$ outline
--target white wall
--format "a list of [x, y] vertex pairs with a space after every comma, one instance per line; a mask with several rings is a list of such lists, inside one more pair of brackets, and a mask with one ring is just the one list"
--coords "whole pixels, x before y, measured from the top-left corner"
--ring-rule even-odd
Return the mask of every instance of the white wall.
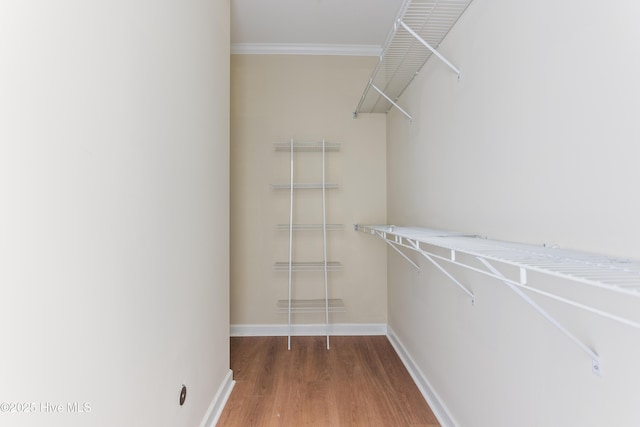
[[[347, 312], [331, 314], [331, 323], [384, 325], [386, 321], [386, 251], [370, 246], [367, 236], [354, 232], [353, 222], [384, 223], [386, 215], [385, 119], [383, 115], [364, 115], [354, 121], [352, 115], [376, 60], [370, 57], [291, 55], [232, 55], [231, 119], [231, 212], [231, 325], [282, 325], [287, 323], [287, 315], [276, 312], [276, 301], [287, 298], [287, 272], [273, 272], [273, 262], [288, 260], [288, 231], [276, 231], [276, 224], [289, 223], [289, 192], [271, 190], [270, 183], [288, 183], [290, 164], [288, 152], [275, 152], [273, 142], [294, 140], [307, 142], [325, 140], [341, 144], [340, 152], [327, 153], [327, 182], [339, 184], [340, 189], [327, 191], [327, 222], [343, 224], [343, 230], [328, 232], [328, 260], [342, 262], [344, 271], [329, 273], [330, 297], [343, 299]], [[321, 193], [317, 190], [296, 192], [295, 223], [322, 223]], [[322, 261], [322, 233], [315, 231], [296, 232], [294, 243], [296, 261]], [[322, 165], [319, 153], [296, 153], [296, 182], [318, 182], [321, 178]], [[294, 274], [296, 298], [323, 298], [323, 275], [319, 272]], [[303, 314], [295, 317], [294, 322], [302, 324], [324, 323], [323, 315]]]
[[639, 32], [633, 17], [640, 7], [635, 2], [623, 1], [604, 7], [594, 1], [536, 2], [532, 3], [476, 0], [441, 48], [463, 70], [460, 82], [434, 58], [401, 102], [417, 118], [412, 125], [402, 119], [391, 130], [388, 149], [403, 161], [420, 160], [421, 170], [391, 166], [390, 175], [426, 197], [417, 198], [410, 209], [395, 209], [397, 219], [480, 233], [495, 238], [507, 238], [535, 243], [551, 243], [608, 254], [640, 258], [640, 225], [636, 220], [638, 204], [634, 194], [638, 173], [635, 161], [640, 153], [640, 146], [635, 143], [640, 131], [640, 123], [636, 118], [640, 105], [640, 81], [631, 77], [640, 67], [636, 40]]
[[[0, 202], [0, 324], [2, 328], [0, 359], [0, 402], [32, 403], [36, 413], [0, 413], [1, 426], [194, 426], [200, 423], [229, 371], [228, 340], [228, 271], [229, 2], [72, 1], [7, 1], [0, 5]], [[90, 404], [90, 413], [70, 414], [66, 403]], [[182, 383], [188, 386], [186, 404], [180, 408], [178, 399]], [[62, 405], [62, 414], [49, 412], [47, 404]]]
[[[434, 57], [399, 102], [415, 117], [412, 124], [396, 111], [388, 115], [388, 221], [398, 225], [415, 225], [479, 233], [490, 238], [558, 246], [640, 259], [640, 205], [637, 194], [640, 123], [640, 81], [633, 77], [640, 74], [640, 28], [635, 22], [640, 10], [637, 2], [553, 1], [526, 2], [475, 0], [439, 49], [463, 71], [461, 80]], [[419, 277], [402, 258], [389, 254], [389, 324], [460, 426], [632, 426], [640, 423], [636, 408], [640, 396], [639, 331], [542, 299], [540, 303], [601, 355], [603, 376], [592, 375], [589, 358], [498, 283], [461, 271], [453, 270], [476, 294], [476, 307], [442, 275], [426, 267]], [[573, 289], [567, 284], [533, 276], [535, 286], [562, 287], [573, 297], [605, 301], [613, 311], [639, 312], [638, 301]]]

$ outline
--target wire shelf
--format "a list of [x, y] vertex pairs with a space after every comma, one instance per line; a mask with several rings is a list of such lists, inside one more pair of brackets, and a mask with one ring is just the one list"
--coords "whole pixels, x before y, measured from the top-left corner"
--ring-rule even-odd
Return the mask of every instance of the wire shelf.
[[[293, 149], [294, 152], [298, 151], [301, 152], [323, 152], [323, 142], [292, 142], [276, 142], [272, 145], [274, 145], [275, 151], [279, 151], [290, 152], [293, 144]], [[340, 144], [336, 143], [324, 142], [324, 152], [335, 152], [340, 151]]]
[[423, 245], [429, 245], [511, 265], [521, 268], [587, 284], [613, 291], [640, 297], [640, 261], [545, 246], [537, 246], [518, 243], [485, 239], [469, 234], [411, 227], [379, 226], [357, 225], [358, 229], [418, 250], [423, 249]]
[[[309, 300], [291, 299], [291, 313], [322, 313], [326, 311], [325, 299], [307, 299]], [[345, 306], [342, 299], [328, 299], [328, 308], [329, 312], [346, 312]], [[277, 310], [281, 313], [288, 313], [289, 307], [289, 300], [277, 300]]]
[[[319, 183], [294, 183], [293, 186], [294, 189], [335, 189], [339, 188], [339, 185], [334, 183], [325, 183], [327, 184]], [[272, 189], [277, 190], [287, 190], [291, 189], [291, 184], [286, 183], [284, 184], [271, 184]]]
[[[291, 267], [292, 271], [302, 271], [309, 272], [324, 271], [324, 267], [325, 265], [323, 261], [319, 261], [315, 262], [292, 262]], [[339, 262], [332, 261], [327, 263], [327, 271], [342, 271], [342, 264]], [[289, 262], [276, 262], [273, 266], [274, 270], [279, 271], [289, 271]]]
[[[291, 227], [293, 231], [323, 231], [323, 224], [292, 224]], [[326, 231], [335, 231], [343, 229], [343, 224], [326, 224]], [[277, 224], [276, 229], [280, 231], [289, 231], [290, 227], [290, 224]]]
[[[475, 295], [463, 281], [457, 279], [452, 271], [444, 265], [459, 266], [496, 279], [504, 284], [587, 354], [592, 360], [592, 372], [597, 375], [601, 375], [601, 362], [597, 352], [580, 337], [576, 336], [528, 294], [533, 294], [545, 297], [639, 330], [640, 322], [637, 315], [626, 316], [616, 307], [611, 311], [599, 307], [601, 301], [582, 302], [570, 296], [561, 295], [560, 289], [547, 290], [532, 286], [528, 281], [528, 270], [590, 286], [594, 288], [624, 296], [640, 297], [640, 261], [558, 248], [484, 239], [474, 235], [429, 229], [380, 225], [355, 225], [355, 229], [381, 238], [393, 249], [420, 272], [420, 266], [404, 253], [403, 248], [419, 253], [471, 298], [471, 303], [475, 305]], [[493, 262], [514, 266], [519, 269], [519, 278], [509, 278], [495, 266]]]
[[[395, 103], [432, 55], [432, 51], [426, 48], [406, 27], [410, 28], [418, 36], [436, 50], [442, 41], [469, 5], [472, 0], [405, 0], [383, 47], [383, 52], [372, 74], [354, 114], [363, 113], [386, 113]], [[372, 85], [382, 91], [386, 97], [373, 88]], [[441, 58], [452, 67], [447, 61]]]

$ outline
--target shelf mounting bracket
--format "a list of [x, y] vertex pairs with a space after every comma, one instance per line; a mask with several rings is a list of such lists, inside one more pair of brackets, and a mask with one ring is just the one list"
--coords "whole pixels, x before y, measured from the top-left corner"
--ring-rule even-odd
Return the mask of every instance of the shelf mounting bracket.
[[537, 312], [542, 316], [556, 328], [572, 341], [590, 357], [592, 361], [592, 372], [598, 376], [601, 372], [600, 359], [598, 355], [578, 338], [564, 327], [564, 326], [548, 313], [520, 289], [512, 283], [498, 270], [488, 261], [481, 257], [476, 257], [492, 274], [506, 285]]
[[401, 20], [400, 19], [399, 23], [402, 27], [418, 41], [422, 44], [457, 74], [458, 80], [460, 79], [461, 75], [460, 69], [455, 66], [449, 61], [439, 52], [427, 42], [417, 33]]
[[474, 294], [463, 285], [452, 275], [443, 267], [434, 260], [432, 256], [421, 250], [417, 251], [422, 255], [428, 260], [439, 270], [444, 274], [460, 288], [465, 293], [470, 296], [472, 305], [475, 305], [475, 298]]
[[412, 120], [412, 116], [403, 109], [393, 100], [389, 97], [380, 89], [376, 86], [374, 85], [372, 81], [370, 81], [369, 84], [370, 86], [394, 106], [407, 117], [411, 122]]
[[405, 254], [403, 252], [387, 239], [383, 238], [384, 241], [393, 249], [399, 254], [408, 262], [420, 273], [421, 270], [419, 266], [414, 262]]

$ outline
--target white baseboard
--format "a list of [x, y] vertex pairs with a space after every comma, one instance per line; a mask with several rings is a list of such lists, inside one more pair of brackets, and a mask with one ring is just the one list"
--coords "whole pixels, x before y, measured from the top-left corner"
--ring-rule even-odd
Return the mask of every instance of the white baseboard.
[[[230, 336], [234, 337], [251, 336], [287, 336], [289, 332], [287, 324], [259, 324], [255, 325], [230, 325]], [[377, 335], [387, 335], [387, 324], [330, 324], [329, 329], [329, 335], [336, 336], [354, 336]], [[291, 336], [324, 336], [326, 333], [325, 325], [321, 324], [300, 324], [292, 326]]]
[[444, 404], [435, 391], [428, 380], [423, 374], [419, 368], [415, 363], [391, 327], [387, 325], [387, 337], [394, 348], [422, 394], [440, 423], [442, 427], [457, 427], [457, 425]]
[[229, 370], [213, 399], [199, 427], [215, 427], [216, 424], [221, 415], [230, 394], [235, 384], [233, 377], [233, 372]]

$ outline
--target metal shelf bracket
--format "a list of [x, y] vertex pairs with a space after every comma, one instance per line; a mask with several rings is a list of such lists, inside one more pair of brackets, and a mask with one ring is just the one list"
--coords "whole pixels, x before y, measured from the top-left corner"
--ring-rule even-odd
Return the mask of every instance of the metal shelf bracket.
[[421, 270], [420, 267], [405, 254], [398, 248], [392, 243], [388, 240], [384, 239], [385, 242], [400, 255], [408, 262], [420, 273]]
[[370, 79], [369, 85], [382, 96], [401, 112], [411, 121], [412, 121], [412, 116], [403, 109], [393, 100], [388, 96], [381, 90], [376, 86], [375, 86], [371, 80]]
[[[394, 235], [393, 242], [386, 233], [378, 230], [372, 230], [372, 234], [374, 234], [384, 241], [414, 267], [420, 274], [421, 268], [397, 247], [399, 246], [407, 248], [417, 252], [427, 259], [429, 261], [455, 284], [465, 293], [471, 298], [471, 304], [475, 306], [475, 297], [473, 293], [452, 275], [433, 258], [437, 256], [426, 251], [421, 248], [419, 241], [405, 237]], [[451, 251], [451, 261], [455, 260], [455, 251]], [[356, 224], [354, 229], [357, 231], [361, 228]]]
[[564, 326], [541, 307], [527, 295], [509, 280], [496, 268], [488, 261], [481, 257], [476, 257], [492, 274], [495, 277], [500, 280], [524, 301], [551, 324], [573, 342], [591, 358], [592, 362], [592, 372], [597, 375], [601, 375], [601, 366], [599, 356], [590, 348], [578, 338], [564, 327]]
[[418, 41], [422, 44], [428, 49], [451, 69], [457, 74], [458, 80], [461, 78], [461, 74], [460, 69], [455, 66], [449, 61], [439, 52], [427, 42], [417, 33], [401, 20], [399, 20], [399, 25], [401, 26]]
[[474, 294], [463, 285], [452, 275], [443, 267], [434, 260], [431, 255], [421, 250], [418, 252], [428, 260], [439, 270], [459, 287], [465, 293], [470, 296], [472, 305], [475, 305], [475, 298]]

